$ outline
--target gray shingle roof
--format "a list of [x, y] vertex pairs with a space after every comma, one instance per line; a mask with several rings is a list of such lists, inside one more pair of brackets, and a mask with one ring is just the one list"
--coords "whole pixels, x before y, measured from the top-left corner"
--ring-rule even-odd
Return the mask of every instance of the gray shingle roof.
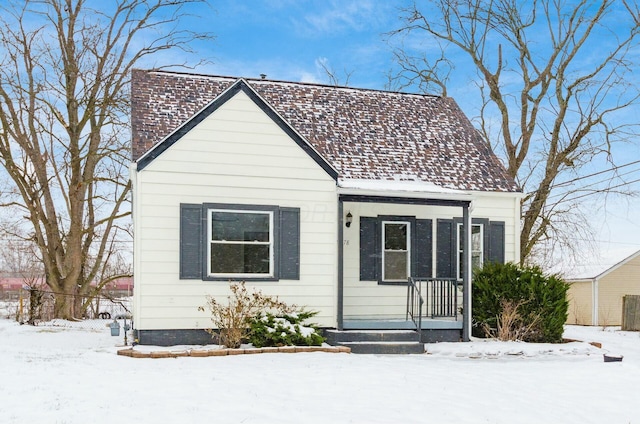
[[[247, 83], [292, 127], [318, 151], [323, 158], [337, 170], [341, 179], [388, 180], [420, 181], [452, 189], [509, 192], [520, 190], [452, 98], [310, 84], [251, 79], [246, 79]], [[132, 158], [136, 160], [209, 103], [239, 78], [234, 78], [154, 71], [134, 70], [132, 77]]]

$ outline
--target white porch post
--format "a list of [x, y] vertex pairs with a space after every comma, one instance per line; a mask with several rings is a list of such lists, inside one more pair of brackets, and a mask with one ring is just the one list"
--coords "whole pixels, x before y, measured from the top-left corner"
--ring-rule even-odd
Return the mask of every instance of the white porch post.
[[338, 201], [338, 243], [338, 275], [337, 281], [338, 285], [337, 290], [337, 310], [336, 323], [338, 331], [342, 331], [344, 323], [343, 316], [344, 276], [343, 274], [344, 270], [344, 266], [343, 262], [344, 258], [344, 249], [343, 245], [344, 241], [344, 230], [343, 226], [344, 222], [343, 217], [343, 202], [340, 198]]
[[471, 247], [471, 240], [472, 226], [469, 206], [468, 204], [463, 207], [463, 228], [464, 230], [462, 235], [463, 243], [463, 341], [470, 341], [471, 334], [472, 314], [471, 287], [472, 269], [471, 256], [472, 252]]

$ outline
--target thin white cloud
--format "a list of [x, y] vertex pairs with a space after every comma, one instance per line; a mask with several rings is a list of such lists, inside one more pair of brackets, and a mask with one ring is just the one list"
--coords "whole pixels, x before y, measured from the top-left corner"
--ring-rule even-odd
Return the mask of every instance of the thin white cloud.
[[300, 17], [292, 20], [296, 32], [306, 36], [325, 36], [329, 34], [339, 35], [348, 31], [363, 31], [381, 27], [383, 22], [387, 22], [392, 5], [388, 3], [365, 0], [338, 1], [334, 0], [315, 4], [322, 4], [322, 8], [315, 8]]
[[321, 77], [315, 62], [308, 64], [302, 63], [291, 58], [273, 57], [266, 60], [239, 60], [228, 57], [217, 57], [215, 63], [197, 69], [196, 71], [207, 74], [229, 76], [252, 78], [259, 78], [261, 74], [265, 74], [267, 79], [315, 83], [321, 83], [327, 81]]
[[300, 75], [298, 79], [299, 83], [300, 82], [319, 84], [324, 82], [320, 81], [317, 76], [316, 73], [312, 73], [307, 71], [301, 71]]

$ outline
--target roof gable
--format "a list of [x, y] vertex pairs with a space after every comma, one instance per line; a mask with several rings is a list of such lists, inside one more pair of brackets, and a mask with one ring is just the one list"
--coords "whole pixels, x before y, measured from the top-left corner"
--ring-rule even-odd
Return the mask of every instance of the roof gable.
[[338, 175], [337, 171], [326, 162], [322, 156], [272, 109], [247, 83], [244, 79], [239, 79], [225, 90], [208, 104], [161, 141], [153, 146], [137, 160], [137, 170], [141, 171], [158, 156], [168, 149], [175, 143], [239, 92], [243, 92], [293, 140], [322, 168], [334, 179], [337, 179]]
[[569, 281], [575, 282], [582, 281], [591, 281], [600, 279], [620, 268], [639, 257], [640, 257], [640, 250], [629, 255], [628, 249], [623, 249], [623, 251], [627, 251], [625, 259], [620, 260], [616, 259], [621, 255], [611, 256], [601, 259], [602, 263], [590, 263], [586, 265], [578, 266], [573, 269], [564, 272], [564, 277]]
[[232, 85], [245, 90], [263, 110], [319, 163], [323, 163], [341, 179], [346, 179], [425, 182], [448, 189], [511, 192], [520, 191], [513, 179], [509, 177], [500, 162], [461, 111], [453, 99], [433, 96], [264, 80], [239, 80], [235, 78], [135, 70], [132, 79], [132, 152], [134, 160], [142, 161], [141, 157], [160, 141], [168, 146], [167, 140], [187, 128], [187, 124], [223, 99], [223, 95]]

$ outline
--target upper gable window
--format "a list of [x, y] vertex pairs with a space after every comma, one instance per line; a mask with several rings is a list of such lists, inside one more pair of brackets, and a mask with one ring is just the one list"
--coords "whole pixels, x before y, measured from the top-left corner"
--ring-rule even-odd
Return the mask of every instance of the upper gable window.
[[209, 226], [210, 226], [208, 275], [219, 277], [274, 277], [273, 211], [232, 210], [210, 209], [209, 214]]

